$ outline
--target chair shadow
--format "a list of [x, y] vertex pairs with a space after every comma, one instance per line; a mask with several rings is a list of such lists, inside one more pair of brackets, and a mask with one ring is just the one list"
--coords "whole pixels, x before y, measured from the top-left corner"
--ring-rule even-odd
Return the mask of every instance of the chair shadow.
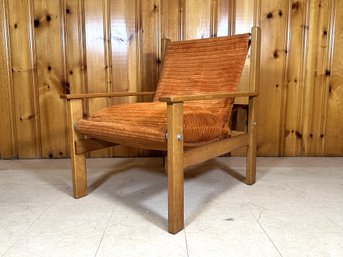
[[[140, 176], [139, 181], [135, 180], [136, 172], [128, 175], [127, 179], [132, 179], [131, 185], [123, 185], [125, 186], [130, 186], [138, 189], [124, 195], [119, 192], [113, 194], [113, 190], [105, 192], [111, 197], [115, 196], [118, 201], [131, 209], [139, 215], [162, 230], [166, 231], [167, 229], [167, 189], [167, 178], [162, 165], [152, 165], [150, 166], [144, 166], [143, 172], [147, 174], [153, 175], [157, 178], [158, 182], [156, 182], [156, 179], [151, 180], [151, 176]], [[191, 182], [196, 180], [215, 169], [219, 168], [228, 174], [234, 177], [238, 180], [237, 183], [244, 181], [245, 177], [223, 164], [220, 164], [214, 160], [210, 160], [201, 164], [186, 169], [184, 175], [186, 185]], [[200, 216], [206, 208], [209, 202], [216, 198], [223, 193], [231, 189], [233, 185], [232, 180], [228, 179], [227, 181], [222, 181], [220, 187], [217, 187], [212, 191], [205, 194], [201, 201], [185, 219], [185, 224], [189, 225]], [[108, 180], [124, 172], [127, 172], [133, 169], [137, 169], [142, 167], [141, 165], [133, 163], [130, 160], [112, 169], [108, 172], [89, 185], [90, 193], [99, 188]], [[162, 214], [158, 210], [145, 206], [144, 203], [151, 197], [164, 195], [165, 195], [165, 209]], [[208, 183], [201, 185], [208, 188], [212, 185]], [[201, 180], [201, 183], [206, 183], [206, 180]], [[185, 194], [185, 199], [188, 197]]]
[[216, 162], [217, 166], [222, 170], [240, 182], [245, 183], [246, 183], [246, 176], [245, 176], [238, 172], [232, 169], [227, 165], [221, 162]]
[[[139, 189], [124, 195], [124, 196], [119, 192], [114, 193], [114, 195], [112, 191], [105, 192], [111, 197], [113, 197], [140, 215], [149, 221], [162, 229], [166, 229], [167, 218], [163, 217], [153, 210], [145, 207], [142, 203], [147, 199], [157, 194], [161, 194], [167, 187], [167, 183], [152, 183], [153, 181], [149, 180], [147, 176], [143, 176], [139, 181], [134, 181], [133, 187], [139, 187]], [[127, 162], [123, 163], [118, 167], [118, 165], [89, 185], [89, 193], [91, 193], [102, 186], [105, 182], [114, 177], [124, 172], [129, 172], [134, 169], [142, 168], [142, 165], [137, 164], [132, 162], [128, 160]], [[158, 166], [148, 166], [144, 165], [143, 173], [155, 175], [167, 178], [162, 165]], [[136, 170], [134, 174], [128, 175], [127, 179], [134, 179], [137, 171]], [[124, 187], [129, 185], [124, 182]], [[149, 215], [145, 214], [149, 213]]]

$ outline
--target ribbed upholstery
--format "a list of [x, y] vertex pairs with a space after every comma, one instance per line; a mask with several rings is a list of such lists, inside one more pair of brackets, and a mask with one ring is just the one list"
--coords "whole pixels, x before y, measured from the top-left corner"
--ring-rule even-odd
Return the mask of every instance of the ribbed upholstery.
[[[166, 49], [163, 66], [157, 90], [152, 103], [119, 104], [99, 111], [93, 114], [86, 120], [82, 119], [77, 122], [76, 129], [80, 132], [88, 136], [124, 145], [149, 149], [166, 150], [167, 146], [165, 136], [167, 129], [166, 103], [159, 102], [159, 97], [164, 96], [231, 92], [236, 91], [247, 54], [249, 34], [226, 37], [176, 42], [169, 43]], [[221, 99], [219, 100], [193, 101], [184, 103], [184, 142], [185, 146], [191, 147], [203, 144], [229, 136], [228, 120], [231, 114], [233, 99]]]
[[[78, 131], [89, 136], [124, 145], [157, 150], [166, 150], [167, 144], [165, 134], [167, 131], [167, 107], [165, 103], [159, 102], [154, 102], [150, 103], [119, 104], [108, 108], [103, 109], [93, 114], [86, 120], [81, 119], [77, 123], [76, 127]], [[185, 104], [184, 109], [184, 121], [183, 125], [184, 135], [184, 145], [190, 147], [210, 142], [222, 138], [227, 137], [229, 133], [229, 129], [227, 125], [222, 123], [221, 117], [201, 108], [197, 108]]]
[[[199, 40], [193, 40], [178, 42], [172, 42], [168, 44], [165, 52], [163, 66], [158, 87], [154, 99], [155, 102], [162, 96], [216, 93], [234, 92], [236, 91], [247, 54], [248, 46], [249, 34], [244, 34], [225, 37], [221, 37]], [[233, 99], [221, 99], [219, 100], [193, 101], [190, 105], [202, 107], [222, 117], [224, 122], [228, 122], [231, 112]]]

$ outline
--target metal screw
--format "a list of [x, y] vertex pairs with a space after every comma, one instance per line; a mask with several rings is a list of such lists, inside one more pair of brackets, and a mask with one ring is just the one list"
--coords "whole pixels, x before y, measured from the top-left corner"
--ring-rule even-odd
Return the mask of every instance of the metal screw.
[[254, 123], [254, 126], [256, 126], [257, 122], [256, 124], [256, 120]]
[[179, 132], [177, 135], [177, 141], [181, 141], [182, 140], [182, 136]]

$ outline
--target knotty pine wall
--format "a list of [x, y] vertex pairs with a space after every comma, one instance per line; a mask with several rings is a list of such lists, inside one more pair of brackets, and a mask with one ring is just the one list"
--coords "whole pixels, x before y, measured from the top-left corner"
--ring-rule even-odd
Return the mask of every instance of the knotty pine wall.
[[[56, 0], [0, 0], [0, 158], [58, 158], [68, 156], [66, 125], [66, 105], [58, 96], [63, 93], [126, 91], [150, 91], [156, 88], [160, 65], [160, 41], [162, 37], [178, 40], [216, 36], [248, 32], [253, 22], [254, 0]], [[343, 156], [343, 0], [268, 0], [261, 3], [262, 50], [261, 71], [261, 84], [258, 111], [258, 155], [263, 156]], [[129, 148], [118, 147], [96, 152], [91, 156], [124, 156], [149, 155], [154, 153]], [[114, 103], [139, 100], [134, 98], [112, 100], [96, 99], [86, 103], [87, 114]], [[242, 89], [247, 85], [248, 64], [242, 78]], [[258, 8], [261, 1], [256, 1]]]

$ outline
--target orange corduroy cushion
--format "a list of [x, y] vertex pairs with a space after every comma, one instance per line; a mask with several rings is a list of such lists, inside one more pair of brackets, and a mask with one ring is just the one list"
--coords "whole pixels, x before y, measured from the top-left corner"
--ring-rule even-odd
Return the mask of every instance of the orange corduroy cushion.
[[[154, 97], [154, 101], [159, 101], [159, 98], [163, 96], [219, 93], [236, 92], [246, 58], [249, 46], [249, 34], [237, 35], [197, 40], [177, 41], [169, 43], [166, 48], [162, 69], [158, 86]], [[224, 123], [228, 123], [231, 113], [233, 103], [233, 99], [212, 99], [214, 100], [196, 101], [189, 102], [188, 104], [197, 107], [201, 107], [216, 114], [221, 117]]]
[[[167, 131], [167, 107], [166, 103], [156, 102], [150, 103], [141, 103], [119, 104], [99, 111], [90, 115], [89, 119], [82, 119], [77, 122], [76, 129], [87, 136], [104, 140], [119, 144], [141, 148], [161, 150], [166, 150], [167, 144], [165, 135]], [[221, 117], [206, 110], [198, 107], [191, 106], [186, 103], [184, 106], [184, 116], [183, 129], [184, 145], [189, 147], [199, 145], [227, 137], [229, 134], [229, 129], [227, 125], [223, 123]]]

